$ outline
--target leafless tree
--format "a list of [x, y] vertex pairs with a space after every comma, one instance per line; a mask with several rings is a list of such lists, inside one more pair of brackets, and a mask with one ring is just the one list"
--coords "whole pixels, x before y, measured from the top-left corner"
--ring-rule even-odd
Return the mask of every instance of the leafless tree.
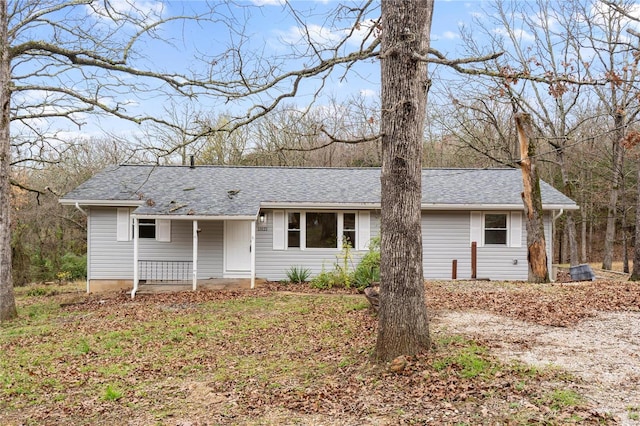
[[[102, 2], [90, 0], [30, 0], [9, 2], [0, 0], [0, 289], [0, 322], [16, 316], [11, 269], [11, 235], [10, 198], [11, 166], [45, 160], [41, 154], [49, 147], [57, 152], [64, 141], [58, 134], [40, 125], [41, 121], [64, 120], [76, 126], [83, 126], [85, 114], [91, 113], [108, 115], [138, 123], [151, 121], [172, 126], [170, 122], [151, 115], [140, 114], [130, 110], [131, 105], [121, 100], [123, 94], [164, 93], [176, 93], [187, 96], [194, 94], [190, 87], [207, 87], [207, 81], [193, 75], [181, 75], [135, 66], [145, 64], [137, 48], [140, 42], [161, 41], [157, 29], [168, 21], [186, 19], [184, 16], [163, 17], [162, 4], [127, 2]], [[126, 76], [135, 76], [136, 83], [127, 80]], [[192, 15], [188, 19], [200, 19], [205, 17]]]

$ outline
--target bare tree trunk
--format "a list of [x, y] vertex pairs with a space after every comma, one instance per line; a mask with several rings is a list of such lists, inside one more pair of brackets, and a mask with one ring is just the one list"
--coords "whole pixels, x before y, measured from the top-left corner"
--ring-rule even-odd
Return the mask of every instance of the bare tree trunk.
[[10, 98], [11, 94], [10, 57], [8, 37], [8, 27], [7, 4], [6, 0], [0, 0], [0, 322], [17, 317], [12, 277], [10, 201], [10, 134], [9, 130], [10, 120]]
[[381, 273], [380, 306], [376, 347], [376, 357], [382, 361], [389, 360], [401, 355], [412, 355], [428, 349], [430, 342], [422, 263], [421, 213], [422, 143], [429, 83], [426, 63], [415, 58], [415, 54], [425, 55], [429, 48], [431, 23], [434, 0], [416, 1], [382, 0], [381, 80], [382, 115], [381, 119], [382, 147], [381, 204]]
[[[576, 266], [579, 264], [576, 226], [574, 218], [574, 213], [568, 210], [565, 214], [565, 228], [567, 232], [568, 245], [569, 249], [569, 262], [570, 266]], [[570, 198], [573, 198], [573, 186], [569, 177], [565, 160], [564, 150], [558, 150], [558, 161], [560, 165], [560, 170], [563, 182], [563, 193]]]
[[619, 184], [624, 158], [624, 149], [620, 143], [624, 135], [624, 130], [622, 127], [622, 118], [616, 120], [616, 128], [620, 136], [614, 144], [614, 157], [612, 181], [608, 207], [604, 246], [604, 251], [602, 268], [606, 270], [611, 270], [612, 268], [614, 245], [616, 229], [617, 204], [619, 192]]
[[640, 281], [640, 161], [637, 161], [637, 171], [638, 181], [637, 190], [638, 192], [636, 210], [635, 237], [634, 251], [634, 255], [631, 275], [629, 279], [632, 281]]
[[580, 210], [581, 218], [581, 263], [588, 263], [587, 246], [587, 218], [586, 207], [584, 204]]
[[524, 202], [527, 233], [527, 241], [529, 272], [529, 282], [540, 283], [550, 282], [548, 270], [541, 195], [539, 179], [535, 159], [535, 145], [531, 140], [532, 130], [531, 115], [522, 113], [515, 116], [521, 155], [520, 165], [523, 177], [523, 190], [522, 197]]

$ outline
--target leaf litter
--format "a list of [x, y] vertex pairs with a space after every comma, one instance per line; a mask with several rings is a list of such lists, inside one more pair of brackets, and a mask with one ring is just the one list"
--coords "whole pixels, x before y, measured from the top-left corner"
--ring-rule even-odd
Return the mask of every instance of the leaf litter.
[[[439, 282], [426, 284], [428, 306], [432, 314], [433, 351], [402, 359], [402, 367], [394, 372], [385, 365], [377, 365], [370, 359], [375, 342], [376, 320], [362, 296], [350, 291], [312, 292], [305, 286], [285, 286], [273, 283], [252, 291], [206, 291], [140, 295], [132, 301], [125, 292], [84, 296], [78, 303], [66, 304], [64, 295], [20, 299], [22, 309], [34, 309], [53, 300], [65, 306], [40, 317], [23, 315], [18, 321], [0, 328], [1, 369], [0, 424], [165, 424], [169, 425], [296, 424], [348, 425], [445, 424], [616, 424], [631, 421], [617, 406], [605, 406], [590, 389], [599, 375], [584, 376], [570, 368], [547, 368], [543, 360], [523, 356], [554, 330], [573, 330], [585, 322], [598, 320], [600, 313], [636, 315], [640, 309], [640, 289], [635, 283], [609, 281], [590, 283], [537, 285], [522, 283], [466, 282]], [[103, 396], [108, 385], [123, 392], [120, 398], [110, 401]], [[570, 391], [586, 397], [570, 404], [559, 397]], [[638, 363], [634, 360], [618, 359], [618, 363]], [[590, 355], [598, 358], [596, 346]], [[625, 401], [633, 407], [634, 399]]]

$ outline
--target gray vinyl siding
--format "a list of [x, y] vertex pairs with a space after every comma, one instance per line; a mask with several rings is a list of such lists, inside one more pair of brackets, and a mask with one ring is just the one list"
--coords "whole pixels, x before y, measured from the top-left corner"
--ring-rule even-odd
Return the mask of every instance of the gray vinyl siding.
[[[423, 261], [423, 271], [425, 279], [440, 280], [447, 280], [452, 278], [452, 260], [457, 259], [457, 279], [471, 279], [471, 254], [470, 235], [471, 231], [470, 212], [429, 212], [422, 213]], [[526, 224], [523, 217], [521, 240], [521, 247], [495, 246], [478, 246], [477, 251], [477, 279], [487, 278], [493, 280], [528, 280]], [[551, 219], [550, 214], [545, 214], [544, 221], [548, 257], [551, 262]]]
[[[293, 266], [298, 266], [310, 269], [312, 277], [317, 275], [324, 269], [328, 271], [333, 269], [337, 256], [341, 256], [341, 250], [335, 249], [307, 249], [303, 250], [297, 249], [273, 250], [273, 214], [272, 210], [266, 210], [267, 219], [265, 227], [258, 224], [256, 235], [256, 277], [275, 281], [287, 278], [286, 272]], [[371, 210], [370, 221], [370, 237], [379, 235], [379, 212]], [[355, 267], [361, 257], [366, 251], [351, 250], [352, 259], [351, 266]]]
[[[470, 212], [429, 211], [422, 214], [423, 262], [424, 275], [426, 279], [451, 280], [452, 260], [457, 259], [457, 279], [471, 279]], [[133, 241], [116, 242], [116, 208], [90, 208], [89, 213], [88, 263], [90, 279], [133, 279]], [[337, 249], [273, 250], [273, 212], [268, 209], [266, 225], [256, 224], [256, 277], [271, 280], [285, 279], [287, 270], [293, 266], [308, 268], [314, 276], [323, 271], [332, 269], [341, 252]], [[526, 226], [523, 219], [521, 247], [492, 246], [478, 247], [478, 278], [488, 278], [492, 280], [527, 280]], [[140, 240], [139, 260], [192, 260], [192, 221], [174, 221], [171, 225], [171, 243], [145, 239]], [[199, 221], [198, 279], [223, 277], [223, 221]], [[370, 234], [372, 238], [379, 234], [380, 220], [379, 211], [370, 211]], [[548, 256], [551, 263], [551, 213], [546, 213], [544, 219]], [[351, 266], [355, 267], [365, 251], [352, 250]]]
[[[492, 280], [527, 280], [528, 274], [526, 232], [525, 218], [523, 217], [521, 238], [520, 239], [520, 247], [511, 247], [504, 245], [485, 245], [477, 248], [477, 278], [480, 279], [488, 278]], [[463, 278], [470, 278], [471, 270], [470, 265]], [[471, 252], [469, 237], [467, 241], [468, 252]], [[517, 261], [517, 264], [513, 264]]]
[[426, 279], [452, 279], [452, 260], [457, 259], [458, 279], [470, 278], [471, 274], [470, 221], [470, 212], [422, 212], [423, 265], [423, 273]]
[[[116, 241], [116, 225], [117, 221], [115, 208], [90, 208], [89, 232], [91, 236], [88, 240], [88, 258], [91, 279], [133, 279], [133, 241]], [[175, 221], [171, 222], [171, 242], [160, 242], [150, 239], [139, 239], [139, 260], [161, 260], [188, 261], [192, 260], [192, 221]], [[200, 230], [199, 237], [198, 264], [198, 278], [203, 279], [222, 276], [223, 230], [223, 221], [199, 221], [198, 226]]]

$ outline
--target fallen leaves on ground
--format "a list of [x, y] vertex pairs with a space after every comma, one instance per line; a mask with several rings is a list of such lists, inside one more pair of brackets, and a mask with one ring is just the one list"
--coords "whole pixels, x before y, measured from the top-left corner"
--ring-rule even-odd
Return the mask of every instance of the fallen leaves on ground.
[[[616, 421], [593, 411], [587, 402], [563, 405], [553, 392], [580, 388], [579, 381], [555, 371], [536, 371], [520, 365], [501, 365], [483, 349], [482, 342], [470, 342], [456, 336], [434, 335], [434, 351], [397, 361], [396, 368], [376, 364], [370, 359], [375, 342], [376, 318], [367, 308], [366, 299], [353, 290], [323, 292], [305, 287], [270, 283], [256, 290], [208, 291], [139, 295], [133, 300], [124, 292], [84, 296], [69, 303], [65, 295], [20, 298], [21, 319], [0, 328], [0, 349], [4, 355], [0, 368], [0, 424], [113, 424], [125, 421], [130, 425], [322, 424], [333, 425], [380, 424], [546, 424], [551, 423], [612, 424]], [[426, 283], [427, 302], [431, 310], [481, 310], [540, 324], [568, 326], [598, 310], [640, 310], [640, 285], [613, 281], [564, 284], [532, 285], [524, 283], [474, 282]]]

